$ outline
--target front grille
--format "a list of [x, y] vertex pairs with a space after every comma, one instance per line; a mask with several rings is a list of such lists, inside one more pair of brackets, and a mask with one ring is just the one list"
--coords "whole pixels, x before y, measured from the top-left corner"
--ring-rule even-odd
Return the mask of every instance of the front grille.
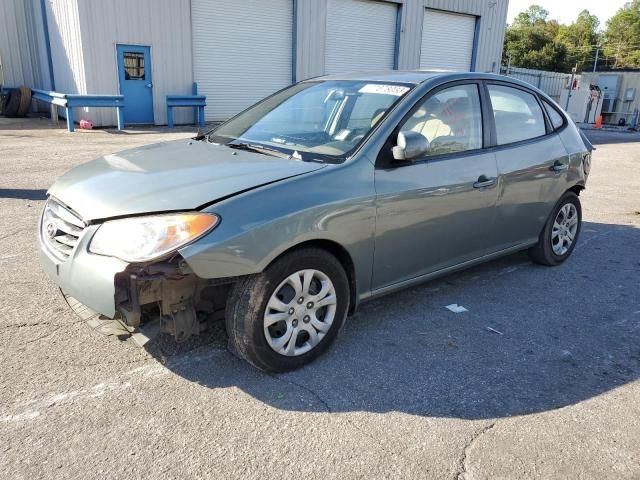
[[73, 251], [85, 227], [84, 223], [76, 214], [53, 199], [49, 199], [45, 207], [42, 218], [41, 229], [41, 236], [45, 245], [50, 252], [59, 259], [63, 260], [69, 257]]

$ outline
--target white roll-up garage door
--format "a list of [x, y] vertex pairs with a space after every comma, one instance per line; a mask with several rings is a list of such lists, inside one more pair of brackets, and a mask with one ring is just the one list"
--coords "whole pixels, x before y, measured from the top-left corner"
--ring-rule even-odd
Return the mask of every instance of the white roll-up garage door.
[[194, 77], [198, 85], [198, 93], [207, 96], [206, 120], [210, 121], [227, 119], [247, 107], [291, 83], [292, 77], [292, 46], [293, 0], [191, 0], [193, 47]]
[[363, 70], [393, 69], [394, 64], [396, 33], [396, 25], [398, 10], [397, 4], [385, 2], [366, 0], [328, 0], [327, 9], [326, 32], [325, 73], [338, 73]]
[[476, 17], [470, 15], [456, 14], [427, 9], [424, 15], [420, 62], [420, 68], [425, 70], [432, 69], [438, 69], [460, 71], [467, 71], [471, 69], [476, 22]]

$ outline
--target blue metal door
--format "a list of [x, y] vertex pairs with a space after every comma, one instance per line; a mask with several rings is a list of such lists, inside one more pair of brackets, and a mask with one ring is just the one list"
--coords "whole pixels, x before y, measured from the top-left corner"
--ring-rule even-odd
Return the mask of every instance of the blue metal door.
[[120, 94], [124, 95], [125, 99], [124, 117], [127, 124], [136, 123], [153, 123], [154, 119], [153, 110], [153, 103], [150, 46], [117, 45], [117, 54], [118, 70]]

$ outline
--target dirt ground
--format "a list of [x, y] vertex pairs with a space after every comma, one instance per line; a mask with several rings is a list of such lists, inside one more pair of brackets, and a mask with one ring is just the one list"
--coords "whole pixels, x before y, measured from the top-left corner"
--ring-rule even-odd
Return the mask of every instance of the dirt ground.
[[[540, 268], [520, 253], [362, 305], [327, 355], [304, 369], [283, 376], [259, 373], [227, 353], [222, 328], [180, 347], [168, 341], [150, 350], [93, 332], [70, 312], [38, 264], [36, 226], [48, 187], [66, 170], [92, 158], [133, 146], [194, 135], [191, 128], [66, 133], [62, 124], [53, 127], [46, 119], [0, 120], [0, 398], [0, 479], [233, 478], [640, 478], [640, 135], [589, 131], [597, 147], [588, 188], [582, 196], [585, 226], [573, 257], [559, 268]], [[458, 315], [443, 308], [455, 302], [469, 310]]]

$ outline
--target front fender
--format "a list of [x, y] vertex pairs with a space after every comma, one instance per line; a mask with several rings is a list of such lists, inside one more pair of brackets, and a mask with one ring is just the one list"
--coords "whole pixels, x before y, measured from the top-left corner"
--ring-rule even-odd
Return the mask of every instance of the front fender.
[[201, 278], [221, 278], [241, 276], [262, 272], [277, 256], [301, 243], [313, 240], [329, 240], [342, 246], [350, 255], [354, 265], [358, 293], [370, 290], [375, 228], [375, 198], [373, 166], [368, 160], [363, 159], [339, 165], [331, 165], [324, 169], [253, 190], [207, 207], [206, 211], [214, 213], [221, 217], [221, 223], [215, 230], [196, 242], [181, 249], [180, 253], [193, 271]]

